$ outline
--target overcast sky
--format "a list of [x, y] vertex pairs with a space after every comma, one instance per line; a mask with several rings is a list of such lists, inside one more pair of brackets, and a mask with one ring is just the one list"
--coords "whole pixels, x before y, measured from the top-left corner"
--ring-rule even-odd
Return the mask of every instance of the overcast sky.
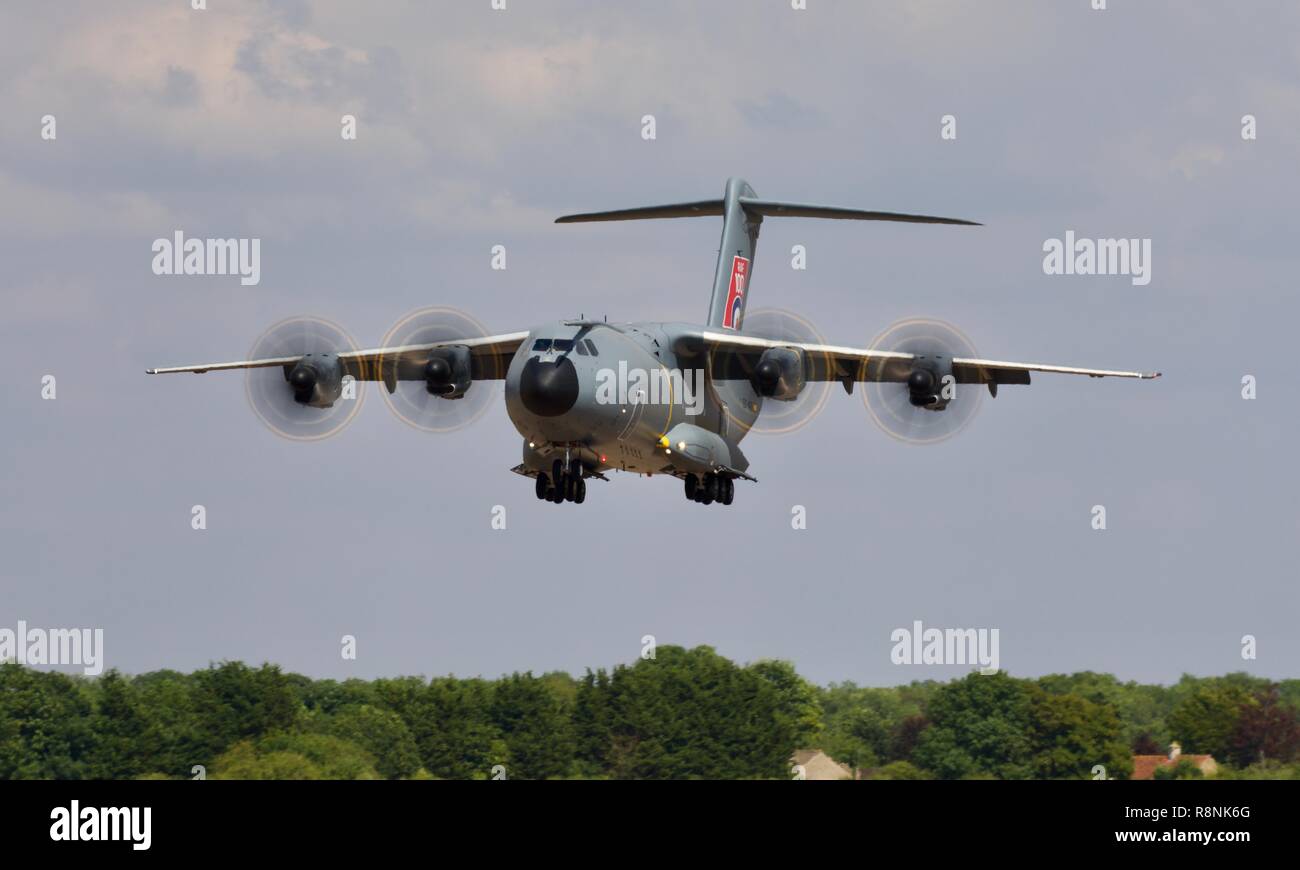
[[[894, 2], [747, 0], [642, 4], [541, 0], [430, 2], [252, 2], [121, 1], [0, 6], [0, 408], [0, 626], [103, 627], [107, 666], [133, 672], [242, 658], [324, 677], [570, 670], [634, 661], [647, 633], [661, 644], [709, 644], [737, 661], [785, 657], [811, 679], [885, 685], [964, 674], [967, 668], [892, 665], [890, 631], [921, 619], [926, 626], [1000, 629], [1001, 666], [1020, 676], [1089, 669], [1152, 682], [1241, 669], [1271, 677], [1300, 677], [1295, 342], [1300, 133], [1300, 7], [1290, 2], [1048, 2]], [[797, 432], [744, 441], [758, 484], [740, 483], [731, 508], [686, 503], [677, 480], [614, 475], [579, 506], [538, 502], [515, 466], [521, 444], [499, 401], [472, 428], [437, 436], [403, 425], [373, 390], [352, 425], [324, 443], [298, 444], [273, 435], [249, 410], [242, 373], [146, 377], [145, 367], [243, 358], [266, 326], [294, 314], [327, 317], [370, 346], [410, 310], [433, 304], [461, 307], [499, 333], [581, 313], [621, 320], [703, 320], [720, 228], [717, 219], [556, 227], [560, 214], [720, 196], [727, 176], [744, 176], [763, 197], [973, 218], [984, 228], [768, 219], [758, 248], [749, 306], [796, 310], [834, 343], [864, 345], [895, 319], [926, 314], [958, 324], [984, 357], [1165, 372], [1153, 383], [1037, 375], [1031, 387], [1006, 387], [957, 438], [933, 447], [905, 446], [876, 429], [859, 398], [835, 388], [822, 415]], [[261, 281], [153, 275], [151, 243], [180, 230], [188, 236], [261, 238]], [[1152, 280], [1044, 275], [1042, 244], [1065, 235], [1152, 239]], [[357, 140], [340, 137], [341, 115], [358, 117]], [[342, 635], [357, 637], [358, 660], [341, 659]], [[794, 244], [807, 246], [807, 270], [789, 267]], [[1242, 140], [1242, 115], [1256, 115], [1258, 139]], [[507, 246], [508, 269], [489, 268], [495, 244]], [[190, 529], [194, 504], [206, 506], [207, 530]], [[1245, 634], [1258, 638], [1258, 660], [1241, 659]], [[791, 529], [792, 506], [806, 506], [808, 529]], [[491, 529], [492, 506], [506, 506], [507, 530]], [[42, 116], [55, 115], [57, 139], [41, 139]], [[945, 114], [956, 116], [957, 139], [940, 139]], [[45, 374], [57, 376], [57, 399], [41, 399]], [[640, 137], [645, 114], [656, 116], [657, 139]], [[1246, 374], [1257, 378], [1258, 399], [1241, 399]], [[1107, 507], [1107, 530], [1091, 528], [1096, 504]]]

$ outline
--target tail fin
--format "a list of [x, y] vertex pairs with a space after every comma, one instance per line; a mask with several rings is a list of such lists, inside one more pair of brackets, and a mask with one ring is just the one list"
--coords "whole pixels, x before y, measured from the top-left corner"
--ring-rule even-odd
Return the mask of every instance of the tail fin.
[[727, 181], [722, 199], [570, 215], [558, 218], [555, 223], [568, 223], [709, 216], [722, 215], [723, 227], [707, 325], [731, 329], [740, 329], [759, 231], [764, 216], [867, 220], [963, 225], [980, 225], [975, 222], [957, 219], [763, 200], [759, 199], [747, 182], [733, 177]]

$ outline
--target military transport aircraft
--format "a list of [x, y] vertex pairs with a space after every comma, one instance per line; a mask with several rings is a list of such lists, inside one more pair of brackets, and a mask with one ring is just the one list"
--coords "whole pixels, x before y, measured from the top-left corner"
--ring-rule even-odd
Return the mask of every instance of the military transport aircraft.
[[315, 320], [288, 321], [270, 332], [245, 361], [148, 369], [149, 374], [248, 369], [248, 393], [255, 410], [282, 435], [310, 440], [336, 430], [357, 408], [355, 381], [381, 381], [395, 412], [419, 427], [442, 432], [475, 418], [494, 394], [490, 382], [503, 381], [506, 411], [524, 441], [523, 462], [512, 470], [535, 479], [536, 497], [557, 503], [585, 501], [586, 481], [614, 470], [680, 478], [687, 498], [700, 503], [732, 503], [736, 479], [754, 480], [738, 442], [759, 423], [766, 402], [805, 403], [814, 412], [825, 398], [815, 393], [838, 382], [848, 392], [862, 382], [872, 416], [892, 435], [922, 444], [952, 434], [953, 427], [933, 423], [978, 400], [982, 385], [995, 397], [999, 385], [1029, 385], [1031, 372], [1148, 379], [1160, 374], [977, 359], [962, 335], [939, 321], [911, 321], [885, 332], [871, 348], [830, 345], [790, 315], [763, 326], [744, 322], [756, 242], [765, 217], [799, 217], [964, 225], [979, 225], [956, 219], [775, 201], [759, 198], [743, 179], [731, 178], [718, 199], [564, 216], [557, 223], [722, 216], [722, 235], [707, 321], [702, 325], [679, 323], [616, 323], [584, 318], [548, 322], [525, 331], [490, 335], [471, 318], [448, 309], [427, 309], [391, 331], [383, 347], [358, 351], [337, 327]]

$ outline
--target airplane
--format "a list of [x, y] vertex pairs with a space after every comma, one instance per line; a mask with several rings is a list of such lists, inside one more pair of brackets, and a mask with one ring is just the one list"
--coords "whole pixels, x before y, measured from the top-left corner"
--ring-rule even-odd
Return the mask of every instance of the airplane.
[[[739, 443], [757, 425], [768, 402], [795, 403], [839, 382], [850, 395], [856, 383], [876, 391], [867, 401], [873, 415], [891, 434], [920, 443], [930, 440], [931, 423], [987, 389], [994, 398], [1000, 385], [1029, 385], [1031, 372], [1152, 380], [1161, 374], [978, 359], [958, 331], [938, 322], [917, 321], [865, 348], [827, 344], [811, 330], [744, 326], [758, 233], [764, 218], [795, 217], [978, 226], [974, 221], [761, 199], [744, 179], [730, 178], [720, 199], [566, 215], [557, 224], [722, 216], [722, 234], [707, 319], [703, 324], [563, 319], [515, 332], [490, 335], [472, 319], [440, 308], [377, 348], [356, 350], [342, 332], [295, 321], [250, 360], [148, 369], [149, 374], [249, 369], [249, 396], [259, 414], [290, 437], [317, 437], [312, 415], [328, 420], [326, 434], [336, 429], [335, 404], [354, 380], [383, 382], [394, 410], [420, 427], [442, 432], [477, 416], [467, 410], [446, 427], [436, 422], [473, 396], [476, 384], [503, 381], [506, 413], [523, 439], [523, 461], [511, 471], [533, 479], [536, 497], [556, 503], [584, 503], [588, 479], [608, 481], [611, 470], [679, 478], [688, 501], [732, 504], [736, 480], [755, 481]], [[479, 386], [478, 400], [493, 392]]]

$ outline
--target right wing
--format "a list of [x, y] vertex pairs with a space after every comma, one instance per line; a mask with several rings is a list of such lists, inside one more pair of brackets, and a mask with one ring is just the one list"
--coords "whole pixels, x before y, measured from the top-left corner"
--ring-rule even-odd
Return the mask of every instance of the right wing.
[[[391, 393], [397, 380], [420, 380], [424, 378], [423, 370], [431, 350], [441, 347], [461, 346], [470, 348], [474, 380], [496, 380], [504, 378], [511, 358], [528, 335], [527, 331], [485, 337], [447, 340], [431, 343], [339, 352], [338, 356], [346, 372], [358, 380], [383, 380]], [[271, 358], [146, 369], [149, 374], [177, 373], [181, 372], [202, 373], [210, 371], [292, 366], [302, 359], [302, 355]]]

